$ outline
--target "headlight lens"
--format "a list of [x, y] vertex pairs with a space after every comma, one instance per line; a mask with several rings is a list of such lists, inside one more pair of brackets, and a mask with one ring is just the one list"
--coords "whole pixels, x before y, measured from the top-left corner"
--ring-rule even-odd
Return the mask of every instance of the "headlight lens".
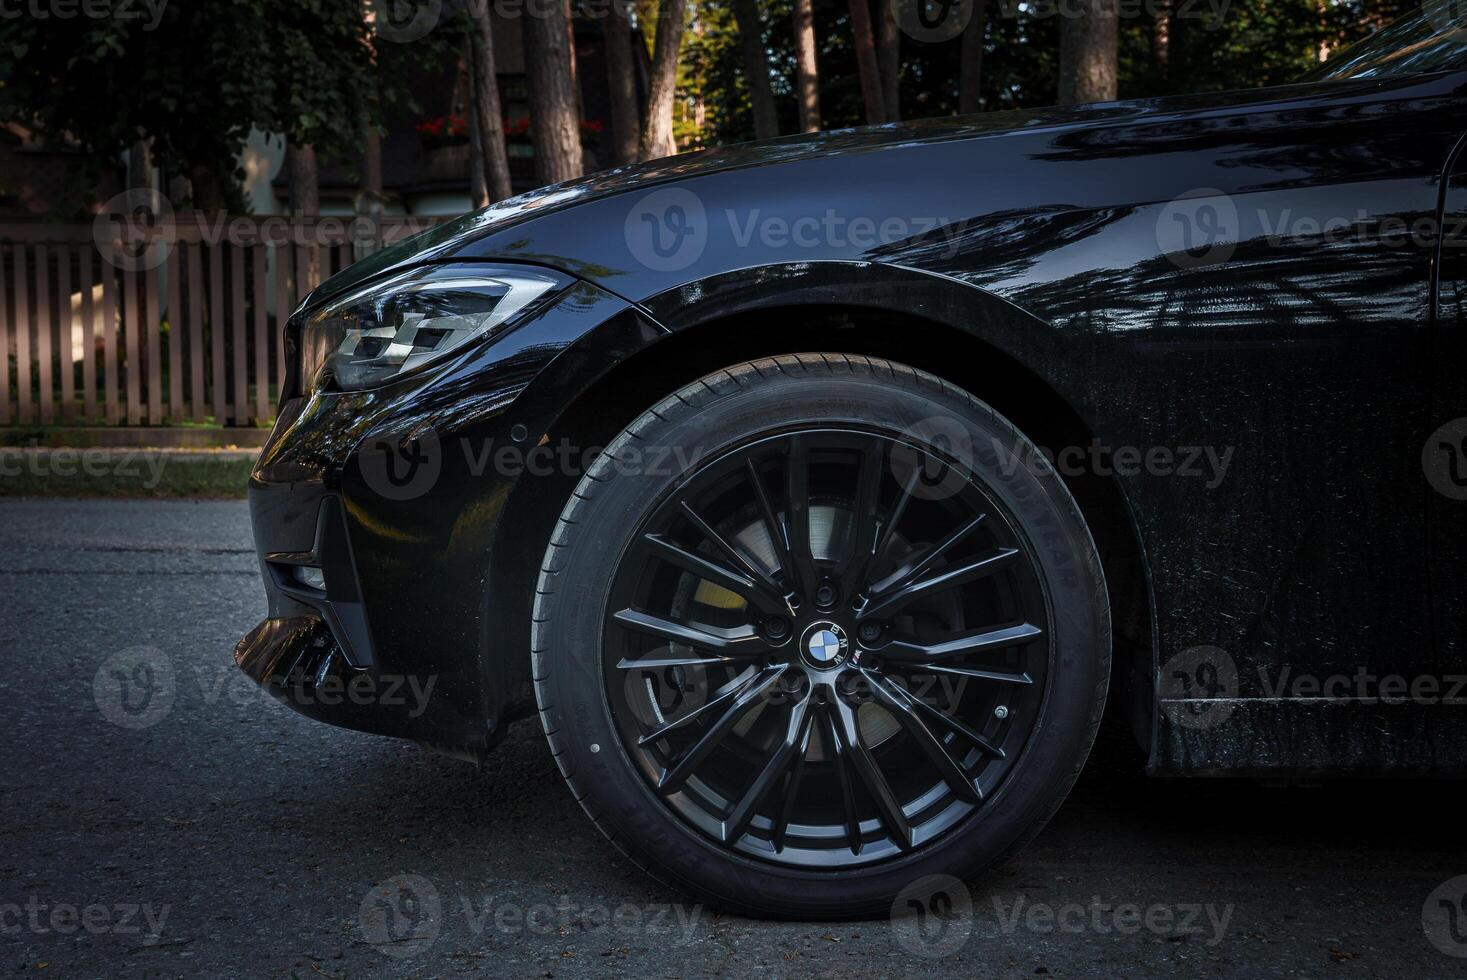
[[544, 303], [571, 279], [552, 271], [516, 266], [475, 265], [426, 266], [336, 299], [307, 320], [302, 331], [302, 382], [311, 390], [326, 388], [357, 390], [377, 385], [411, 372], [463, 348], [467, 343], [496, 334]]

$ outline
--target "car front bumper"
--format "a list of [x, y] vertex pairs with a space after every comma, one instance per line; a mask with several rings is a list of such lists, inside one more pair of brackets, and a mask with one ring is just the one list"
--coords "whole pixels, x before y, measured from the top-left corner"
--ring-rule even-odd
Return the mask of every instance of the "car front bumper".
[[516, 494], [543, 493], [526, 471], [498, 466], [496, 452], [539, 443], [575, 395], [627, 351], [663, 333], [618, 297], [579, 282], [534, 318], [428, 376], [368, 391], [288, 397], [251, 477], [248, 504], [269, 607], [265, 619], [240, 640], [234, 651], [237, 666], [271, 695], [309, 717], [339, 726], [476, 752], [495, 744], [506, 723], [532, 706], [528, 650], [506, 619], [523, 606], [526, 630], [529, 596], [496, 594], [496, 583], [518, 580], [495, 572], [504, 565], [537, 567], [540, 555], [502, 546], [507, 513], [513, 513]]

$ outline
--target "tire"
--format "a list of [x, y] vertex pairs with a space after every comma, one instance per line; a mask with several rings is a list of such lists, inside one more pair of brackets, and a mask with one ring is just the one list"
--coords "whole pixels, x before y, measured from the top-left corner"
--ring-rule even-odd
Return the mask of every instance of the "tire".
[[1062, 482], [1025, 437], [975, 397], [927, 373], [875, 358], [829, 353], [782, 356], [731, 366], [671, 394], [628, 426], [589, 469], [565, 507], [544, 556], [533, 609], [532, 658], [539, 713], [554, 756], [575, 799], [616, 847], [656, 878], [719, 908], [768, 918], [843, 919], [891, 914], [894, 902], [956, 877], [971, 881], [1031, 840], [1057, 810], [1084, 765], [1102, 715], [1110, 667], [1110, 612], [1101, 566], [1088, 527]]

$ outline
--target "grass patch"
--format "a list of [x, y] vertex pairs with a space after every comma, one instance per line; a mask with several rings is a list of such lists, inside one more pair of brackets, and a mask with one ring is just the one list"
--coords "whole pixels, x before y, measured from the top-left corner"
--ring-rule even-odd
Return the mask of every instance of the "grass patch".
[[253, 451], [80, 448], [10, 448], [0, 448], [0, 497], [34, 496], [41, 497], [213, 498], [242, 498], [246, 493], [248, 477], [256, 455]]

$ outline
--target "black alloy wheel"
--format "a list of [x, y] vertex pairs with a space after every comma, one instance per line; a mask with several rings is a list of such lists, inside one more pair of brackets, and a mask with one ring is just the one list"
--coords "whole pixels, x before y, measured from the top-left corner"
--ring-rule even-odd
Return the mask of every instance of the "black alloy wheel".
[[[1035, 832], [1064, 796], [1089, 747], [1104, 696], [1109, 652], [1104, 586], [1088, 533], [1064, 487], [1013, 429], [970, 396], [910, 368], [841, 355], [800, 355], [731, 368], [673, 395], [630, 426], [582, 481], [550, 543], [536, 601], [534, 654], [540, 711], [562, 771], [598, 825], [641, 864], [720, 904], [760, 913], [817, 917], [872, 913], [924, 873], [974, 874]], [[1036, 753], [1062, 762], [1038, 771]], [[1063, 548], [1052, 541], [1058, 516]]]

